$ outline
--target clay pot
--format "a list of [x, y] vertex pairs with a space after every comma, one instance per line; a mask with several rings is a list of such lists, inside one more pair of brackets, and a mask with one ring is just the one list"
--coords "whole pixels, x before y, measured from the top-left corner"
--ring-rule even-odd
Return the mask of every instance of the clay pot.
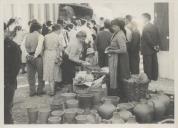
[[126, 123], [137, 123], [136, 118], [133, 114], [131, 117], [129, 117]]
[[64, 110], [65, 106], [64, 99], [62, 98], [58, 98], [60, 99], [53, 99], [52, 103], [51, 103], [50, 107], [52, 111], [61, 109]]
[[148, 101], [148, 104], [154, 108], [154, 119], [157, 121], [161, 120], [161, 118], [162, 120], [166, 112], [166, 105], [164, 104], [165, 103], [158, 99], [160, 98], [156, 97], [155, 97], [151, 99]]
[[64, 111], [62, 110], [56, 110], [51, 112], [51, 116], [63, 117], [64, 113]]
[[154, 113], [154, 109], [153, 106], [150, 105], [145, 102], [140, 102], [142, 103], [137, 104], [135, 108], [134, 107], [133, 111], [136, 117], [136, 120], [140, 123], [151, 123], [153, 120]]
[[90, 108], [92, 108], [93, 104], [93, 95], [89, 93], [87, 94], [79, 94], [78, 98], [79, 102], [79, 107], [83, 109]]
[[38, 122], [41, 124], [46, 124], [47, 123], [50, 112], [50, 109], [46, 108], [41, 108], [38, 113]]
[[62, 98], [64, 98], [65, 103], [66, 101], [71, 99], [75, 99], [76, 95], [75, 93], [63, 93], [61, 94]]
[[120, 110], [122, 111], [118, 112], [119, 115], [121, 119], [123, 119], [126, 123], [128, 120], [132, 115], [132, 113], [126, 110]]
[[67, 108], [78, 108], [79, 104], [78, 106], [79, 103], [78, 100], [72, 99], [71, 100], [67, 100], [66, 102]]
[[86, 124], [87, 122], [87, 115], [79, 115], [75, 117], [77, 124]]
[[38, 115], [38, 109], [36, 108], [27, 108], [28, 120], [30, 121], [27, 123], [32, 124], [36, 124], [37, 123]]
[[84, 112], [84, 110], [79, 108], [76, 108], [77, 114], [78, 115], [82, 115]]
[[124, 110], [132, 111], [135, 106], [133, 103], [121, 103], [117, 105], [117, 108], [119, 111]]
[[157, 123], [160, 124], [171, 124], [169, 123], [174, 124], [175, 120], [174, 122], [174, 119], [165, 119]]
[[103, 97], [101, 101], [103, 102], [108, 99], [110, 99], [111, 100], [113, 105], [117, 106], [117, 105], [119, 102], [120, 98], [117, 96], [105, 96], [107, 97]]
[[113, 115], [113, 113], [116, 109], [117, 108], [113, 105], [111, 100], [105, 100], [104, 104], [99, 107], [98, 110], [99, 115], [104, 119], [110, 119]]
[[102, 119], [101, 123], [104, 124], [112, 124], [112, 121], [110, 120]]
[[61, 117], [55, 116], [57, 117], [53, 116], [51, 117], [49, 117], [48, 120], [48, 124], [60, 124], [61, 122]]
[[101, 99], [104, 95], [104, 90], [101, 88], [91, 88], [89, 91], [89, 93], [93, 94], [94, 98], [93, 103], [94, 105], [98, 105], [100, 103]]
[[166, 112], [169, 108], [170, 103], [170, 99], [169, 96], [165, 95], [163, 92], [159, 92], [159, 94], [155, 96], [158, 97], [159, 101], [163, 102], [164, 103], [166, 107]]
[[70, 109], [65, 109], [64, 114], [64, 122], [71, 124], [75, 123], [74, 122], [75, 117], [77, 114], [77, 110], [74, 108], [68, 108]]
[[122, 124], [126, 122], [120, 117], [120, 116], [118, 112], [113, 112], [113, 116], [111, 120], [112, 122], [112, 124]]

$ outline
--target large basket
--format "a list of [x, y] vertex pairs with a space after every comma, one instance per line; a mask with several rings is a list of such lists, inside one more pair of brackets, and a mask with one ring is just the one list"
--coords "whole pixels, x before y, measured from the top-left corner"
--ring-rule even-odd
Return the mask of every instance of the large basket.
[[143, 98], [146, 98], [147, 92], [148, 94], [148, 89], [149, 81], [148, 81], [144, 83], [129, 82], [128, 80], [123, 80], [123, 88], [128, 101], [138, 101]]

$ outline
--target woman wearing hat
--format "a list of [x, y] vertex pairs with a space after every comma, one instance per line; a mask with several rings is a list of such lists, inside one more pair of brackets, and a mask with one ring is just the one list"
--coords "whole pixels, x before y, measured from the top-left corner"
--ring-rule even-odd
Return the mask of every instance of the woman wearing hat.
[[126, 79], [130, 77], [129, 62], [129, 61], [126, 44], [127, 41], [126, 36], [126, 32], [124, 28], [125, 26], [124, 20], [120, 19], [115, 19], [111, 21], [111, 26], [114, 33], [111, 39], [111, 43], [109, 47], [107, 48], [106, 49], [106, 53], [108, 54], [109, 58], [110, 79], [109, 95], [119, 95], [122, 100], [123, 94], [121, 94], [122, 90], [122, 79]]
[[46, 85], [46, 88], [47, 94], [51, 95], [51, 96], [55, 94], [54, 86], [55, 82], [60, 82], [62, 81], [62, 77], [60, 65], [62, 61], [62, 48], [63, 50], [62, 42], [62, 38], [58, 35], [61, 33], [61, 29], [62, 29], [61, 25], [55, 24], [53, 27], [53, 31], [45, 36], [44, 44], [44, 48], [43, 65], [44, 63], [43, 70], [43, 79], [48, 82], [49, 82], [49, 85]]

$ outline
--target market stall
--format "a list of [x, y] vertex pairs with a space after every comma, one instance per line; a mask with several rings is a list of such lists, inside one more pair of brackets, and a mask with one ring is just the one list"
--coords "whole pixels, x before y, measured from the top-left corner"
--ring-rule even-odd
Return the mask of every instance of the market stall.
[[73, 85], [72, 92], [59, 93], [54, 96], [50, 105], [50, 108], [29, 108], [27, 109], [29, 117], [29, 123], [52, 124], [112, 124], [135, 123], [172, 123], [175, 121], [173, 120], [174, 112], [170, 110], [174, 110], [174, 100], [172, 95], [164, 94], [164, 92], [154, 92], [148, 90], [149, 81], [147, 77], [144, 73], [137, 75], [132, 75], [130, 79], [124, 81], [124, 91], [126, 94], [127, 102], [121, 102], [119, 96], [108, 96], [107, 89], [109, 83], [109, 68], [107, 67], [102, 68], [94, 67], [85, 67], [83, 71], [79, 71], [77, 72], [73, 81]]

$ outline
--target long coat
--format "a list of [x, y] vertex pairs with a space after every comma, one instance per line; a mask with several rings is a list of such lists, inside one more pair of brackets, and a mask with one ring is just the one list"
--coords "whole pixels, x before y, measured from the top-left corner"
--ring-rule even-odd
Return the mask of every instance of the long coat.
[[157, 27], [150, 23], [148, 23], [143, 29], [141, 40], [141, 53], [144, 55], [151, 55], [155, 53], [157, 52], [154, 50], [154, 46], [159, 45], [160, 43], [160, 37]]
[[158, 30], [153, 24], [149, 23], [144, 27], [142, 34], [141, 41], [141, 50], [143, 57], [143, 61], [144, 71], [147, 75], [150, 80], [157, 80], [158, 78], [158, 67], [157, 52], [158, 51], [154, 50], [154, 46], [156, 46], [160, 44], [160, 38]]
[[[120, 82], [121, 80], [126, 78], [126, 79], [130, 77], [129, 62], [128, 54], [127, 51], [125, 52], [110, 54], [109, 57], [109, 61], [110, 77], [110, 88], [114, 89], [119, 88], [121, 88], [118, 86], [122, 86], [119, 84], [121, 84]], [[126, 47], [126, 38], [123, 31], [119, 31], [118, 33], [114, 34], [112, 38], [111, 39], [111, 43], [110, 47], [114, 47], [112, 48], [116, 49], [122, 50], [123, 47], [127, 48]]]
[[11, 88], [16, 88], [17, 84], [16, 82], [17, 82], [16, 78], [18, 73], [20, 69], [21, 61], [21, 52], [20, 48], [15, 42], [8, 38], [7, 37], [4, 41], [4, 82], [5, 86], [11, 85], [15, 86]]

